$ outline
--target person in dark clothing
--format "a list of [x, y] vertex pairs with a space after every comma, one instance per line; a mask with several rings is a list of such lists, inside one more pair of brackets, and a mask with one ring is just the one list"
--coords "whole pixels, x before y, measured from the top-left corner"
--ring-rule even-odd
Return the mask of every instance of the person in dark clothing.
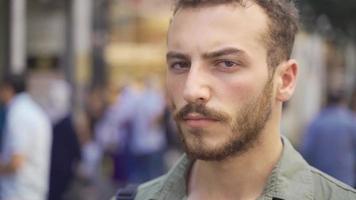
[[301, 152], [304, 157], [311, 165], [324, 172], [351, 186], [353, 186], [356, 177], [355, 168], [356, 165], [354, 141], [356, 137], [356, 124], [351, 111], [347, 106], [347, 97], [345, 91], [333, 91], [328, 94], [326, 105], [310, 123], [307, 128], [301, 146]]
[[[356, 84], [355, 87], [354, 87], [350, 102], [350, 105], [349, 105], [352, 112], [353, 112], [354, 124], [356, 124]], [[354, 159], [355, 163], [354, 170], [355, 178], [356, 176], [356, 133], [353, 138], [353, 148], [355, 149], [354, 152]], [[356, 177], [354, 180], [353, 187], [356, 188]]]
[[0, 104], [0, 153], [2, 149], [3, 138], [4, 134], [3, 136], [3, 131], [5, 126], [6, 114], [6, 110], [5, 106], [4, 106]]
[[50, 88], [50, 93], [49, 97], [51, 104], [47, 110], [48, 113], [52, 122], [53, 134], [51, 154], [49, 189], [48, 200], [62, 200], [65, 194], [68, 190], [75, 176], [76, 166], [78, 164], [81, 157], [81, 150], [79, 141], [70, 111], [70, 100], [71, 92], [69, 84], [63, 80], [55, 80]]
[[70, 116], [67, 116], [62, 120], [55, 124], [53, 128], [53, 139], [51, 157], [50, 177], [50, 181], [49, 200], [59, 200], [63, 199], [63, 196], [67, 190], [75, 176], [74, 172], [77, 164], [79, 162], [81, 155], [79, 142]]

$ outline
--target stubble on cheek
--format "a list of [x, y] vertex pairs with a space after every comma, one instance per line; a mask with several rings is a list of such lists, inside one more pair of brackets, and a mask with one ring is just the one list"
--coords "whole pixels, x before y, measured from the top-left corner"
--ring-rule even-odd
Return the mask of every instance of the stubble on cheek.
[[[217, 161], [226, 159], [230, 157], [240, 155], [255, 145], [261, 132], [268, 120], [271, 114], [271, 99], [273, 85], [268, 82], [261, 94], [244, 105], [239, 109], [235, 111], [234, 120], [228, 121], [230, 122], [224, 121], [218, 125], [222, 127], [218, 129], [190, 129], [182, 125], [179, 120], [176, 121], [179, 132], [179, 135], [188, 156], [194, 159], [209, 160]], [[211, 134], [216, 134], [215, 137], [222, 137], [216, 142], [211, 142]]]

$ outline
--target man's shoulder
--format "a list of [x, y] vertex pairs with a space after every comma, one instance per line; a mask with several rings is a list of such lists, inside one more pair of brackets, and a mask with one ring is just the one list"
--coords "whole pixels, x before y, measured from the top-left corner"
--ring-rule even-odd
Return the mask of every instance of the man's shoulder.
[[[136, 187], [137, 186], [133, 186], [136, 188], [133, 190], [132, 189], [132, 193], [136, 193], [134, 199], [137, 200], [144, 200], [155, 199], [155, 194], [162, 190], [161, 189], [163, 185], [163, 181], [165, 178], [165, 176], [161, 176], [161, 177], [154, 179], [145, 183], [141, 184]], [[115, 200], [118, 198], [115, 196], [111, 198], [111, 200]], [[131, 198], [126, 198], [129, 199]]]
[[166, 178], [166, 174], [162, 176], [145, 183], [141, 184], [138, 188], [137, 194], [135, 200], [140, 200], [153, 199], [162, 189]]
[[19, 94], [13, 101], [10, 105], [8, 109], [8, 115], [10, 118], [14, 118], [27, 121], [32, 121], [30, 122], [36, 121], [40, 119], [42, 121], [48, 121], [49, 124], [49, 122], [48, 118], [45, 112], [41, 106], [29, 95], [25, 93], [21, 94]]
[[313, 176], [314, 188], [315, 199], [330, 199], [349, 200], [356, 200], [356, 190], [349, 186], [343, 183], [313, 167], [311, 167], [311, 172]]
[[186, 174], [189, 170], [191, 166], [193, 161], [189, 159], [184, 153], [177, 161], [175, 165], [164, 175], [153, 180], [143, 184], [138, 187], [138, 191], [135, 200], [140, 200], [163, 199], [180, 199], [184, 196], [186, 191], [185, 187], [186, 181]]

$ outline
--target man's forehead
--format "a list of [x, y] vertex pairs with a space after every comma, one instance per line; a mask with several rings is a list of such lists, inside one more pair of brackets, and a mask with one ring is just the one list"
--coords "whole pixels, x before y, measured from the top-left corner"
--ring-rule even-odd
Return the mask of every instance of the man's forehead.
[[203, 7], [198, 7], [184, 8], [178, 11], [174, 16], [171, 22], [168, 33], [168, 46], [175, 46], [182, 42], [183, 39], [188, 40], [197, 40], [204, 39], [205, 36], [211, 34], [225, 32], [222, 34], [218, 34], [214, 37], [208, 38], [215, 40], [217, 44], [225, 39], [227, 42], [236, 38], [246, 39], [248, 36], [250, 41], [252, 37], [257, 43], [261, 43], [261, 38], [265, 36], [268, 28], [268, 18], [261, 7], [255, 4], [252, 4], [248, 6], [233, 5], [227, 4], [229, 5], [218, 5]]
[[213, 5], [207, 6], [180, 8], [173, 16], [170, 21], [169, 31], [172, 27], [172, 26], [189, 24], [191, 22], [207, 22], [224, 17], [224, 21], [231, 21], [233, 25], [235, 22], [236, 24], [244, 21], [247, 22], [261, 22], [261, 24], [265, 24], [267, 27], [268, 21], [268, 17], [263, 9], [255, 3], [251, 2], [243, 5], [235, 3], [223, 4]]
[[192, 0], [180, 0], [175, 6], [175, 7], [174, 11], [176, 12], [181, 9], [184, 8], [194, 8], [208, 6], [225, 5], [229, 5], [236, 6], [234, 5], [244, 6], [252, 5], [250, 4], [253, 3], [257, 0], [198, 0], [200, 1]]
[[196, 6], [183, 6], [176, 8], [176, 9], [173, 14], [173, 18], [179, 13], [183, 11], [189, 10], [192, 11], [197, 11], [212, 8], [222, 7], [229, 8], [232, 10], [235, 8], [242, 8], [247, 9], [253, 6], [257, 6], [260, 7], [256, 2], [252, 0], [248, 0], [234, 1], [233, 0], [229, 1], [220, 1], [220, 0], [215, 2], [213, 1], [209, 1], [205, 3], [202, 3]]

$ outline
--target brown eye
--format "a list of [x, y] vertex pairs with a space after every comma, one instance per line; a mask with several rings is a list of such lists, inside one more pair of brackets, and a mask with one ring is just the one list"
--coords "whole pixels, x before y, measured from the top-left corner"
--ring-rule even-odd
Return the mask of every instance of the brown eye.
[[232, 67], [236, 66], [236, 63], [235, 63], [231, 61], [223, 61], [223, 63], [222, 61], [220, 65], [223, 65], [225, 67]]
[[190, 66], [190, 63], [189, 62], [181, 61], [176, 61], [178, 62], [173, 62], [170, 64], [169, 65], [170, 70], [174, 72], [183, 72], [187, 70], [189, 70]]
[[217, 61], [215, 65], [220, 68], [231, 68], [238, 67], [240, 64], [234, 61], [226, 60], [220, 60], [218, 61]]
[[233, 72], [237, 70], [238, 70], [241, 65], [239, 62], [230, 60], [219, 60], [215, 62], [215, 66], [216, 70], [223, 72]]

